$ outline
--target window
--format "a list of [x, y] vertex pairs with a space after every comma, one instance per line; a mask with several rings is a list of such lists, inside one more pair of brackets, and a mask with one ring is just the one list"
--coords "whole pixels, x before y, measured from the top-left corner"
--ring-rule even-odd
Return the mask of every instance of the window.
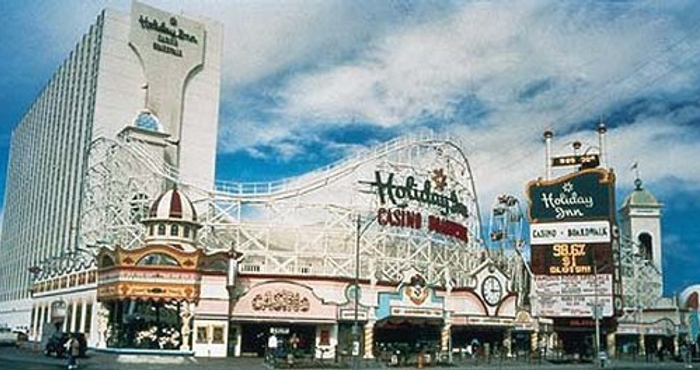
[[189, 238], [190, 236], [190, 228], [188, 226], [184, 226], [183, 234], [184, 238]]
[[330, 345], [330, 334], [329, 330], [321, 330], [319, 345], [326, 346]]
[[66, 331], [70, 331], [71, 329], [70, 325], [71, 323], [70, 321], [72, 316], [73, 310], [74, 305], [73, 302], [69, 302], [66, 307], [64, 323], [63, 324], [63, 330]]
[[179, 229], [178, 225], [171, 225], [170, 235], [173, 236], [178, 236], [179, 230]]
[[164, 224], [159, 224], [158, 227], [158, 235], [165, 235], [166, 233], [166, 228]]
[[90, 333], [92, 321], [92, 303], [88, 303], [86, 306], [85, 313], [85, 327], [84, 332], [87, 335], [91, 334]]
[[152, 265], [163, 266], [179, 266], [178, 261], [174, 258], [166, 254], [160, 253], [153, 253], [145, 256], [138, 261], [137, 265], [147, 265], [154, 266]]
[[49, 322], [49, 313], [50, 307], [46, 306], [45, 305], [43, 312], [43, 316], [40, 323], [42, 325], [45, 323]]
[[638, 236], [638, 238], [640, 251], [639, 252], [644, 260], [653, 260], [652, 237], [649, 233], [643, 233]]
[[72, 332], [79, 332], [83, 313], [82, 306], [82, 302], [78, 301], [74, 305], [76, 313], [75, 314], [76, 319], [74, 323], [73, 322]]
[[33, 328], [34, 328], [36, 323], [37, 317], [36, 318], [37, 312], [37, 307], [35, 306], [32, 307], [31, 316], [30, 327]]
[[199, 343], [207, 343], [207, 328], [205, 327], [197, 327], [196, 338], [196, 342]]
[[152, 236], [154, 235], [154, 226], [152, 225], [150, 225], [149, 230], [149, 235]]
[[110, 256], [104, 255], [101, 261], [101, 266], [102, 268], [106, 267], [110, 267], [115, 265], [115, 262]]
[[212, 343], [216, 344], [220, 344], [224, 343], [224, 328], [220, 326], [214, 326], [213, 328]]

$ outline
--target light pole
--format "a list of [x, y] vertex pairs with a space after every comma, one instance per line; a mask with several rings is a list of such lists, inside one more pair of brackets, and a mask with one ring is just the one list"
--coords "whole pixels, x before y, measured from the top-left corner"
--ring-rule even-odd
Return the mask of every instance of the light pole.
[[598, 297], [598, 282], [597, 265], [594, 261], [593, 270], [594, 268], [594, 309], [593, 313], [595, 322], [595, 336], [594, 340], [595, 352], [595, 356], [600, 360], [598, 361], [602, 360], [600, 350], [600, 311]]
[[[373, 217], [362, 226], [362, 218], [360, 212], [356, 216], [356, 230], [355, 253], [354, 293], [354, 314], [352, 331], [353, 343], [352, 352], [353, 360], [352, 369], [355, 370], [359, 369], [360, 343], [359, 314], [359, 309], [360, 289], [359, 285], [360, 265], [360, 251], [361, 237], [377, 219], [377, 214]], [[404, 208], [408, 205], [402, 203], [396, 206], [400, 208]]]
[[377, 219], [376, 215], [363, 226], [362, 225], [362, 216], [358, 213], [356, 217], [356, 232], [355, 255], [354, 291], [354, 315], [352, 332], [353, 344], [352, 350], [353, 360], [352, 368], [355, 370], [359, 369], [360, 343], [359, 314], [359, 308], [360, 290], [359, 286], [360, 264], [360, 245], [362, 236]]
[[[593, 268], [594, 278], [594, 300], [593, 315], [595, 323], [595, 336], [594, 340], [595, 352], [594, 356], [599, 362], [599, 367], [605, 367], [607, 359], [607, 348], [605, 351], [601, 351], [600, 334], [600, 320], [604, 315], [604, 305], [600, 303], [599, 294], [599, 279], [597, 262], [595, 262], [595, 255], [594, 258]], [[609, 264], [605, 264], [602, 266], [603, 270], [609, 268]]]
[[[360, 289], [359, 285], [360, 265], [360, 251], [361, 237], [378, 218], [378, 214], [374, 216], [363, 225], [362, 224], [362, 218], [360, 213], [357, 213], [356, 218], [356, 233], [355, 250], [354, 297], [354, 315], [352, 332], [353, 342], [352, 354], [353, 358], [352, 370], [359, 370], [360, 342], [359, 317], [359, 309]], [[408, 203], [400, 203], [395, 206], [402, 209], [407, 207]]]
[[352, 332], [353, 340], [352, 354], [353, 356], [353, 369], [355, 370], [359, 369], [360, 336], [358, 319], [359, 301], [359, 279], [360, 265], [359, 267], [360, 259], [360, 243], [362, 232], [361, 219], [361, 215], [357, 213], [356, 222], [356, 232], [355, 255], [355, 265], [354, 288], [354, 316]]

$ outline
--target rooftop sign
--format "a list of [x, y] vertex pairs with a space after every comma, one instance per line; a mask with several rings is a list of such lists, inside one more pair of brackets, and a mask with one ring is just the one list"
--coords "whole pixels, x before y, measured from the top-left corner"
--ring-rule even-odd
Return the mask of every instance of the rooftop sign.
[[529, 216], [532, 223], [582, 220], [601, 219], [610, 219], [613, 212], [612, 205], [614, 186], [614, 175], [610, 172], [600, 169], [582, 170], [551, 181], [537, 180], [528, 184], [527, 191], [530, 204], [529, 211]]

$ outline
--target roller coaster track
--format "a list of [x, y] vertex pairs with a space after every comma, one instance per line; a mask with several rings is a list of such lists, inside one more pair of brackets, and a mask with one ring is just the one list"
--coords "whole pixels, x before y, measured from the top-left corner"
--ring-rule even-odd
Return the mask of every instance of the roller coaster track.
[[[212, 189], [206, 189], [181, 181], [177, 169], [165, 163], [159, 149], [143, 142], [125, 137], [115, 140], [100, 138], [93, 141], [86, 175], [82, 211], [81, 235], [84, 247], [119, 244], [130, 249], [141, 245], [144, 235], [139, 220], [144, 217], [151, 201], [161, 192], [174, 185], [185, 192], [196, 205], [203, 226], [199, 234], [199, 244], [208, 250], [234, 249], [244, 254], [239, 269], [243, 274], [273, 274], [277, 275], [351, 277], [354, 273], [356, 220], [363, 222], [367, 232], [362, 235], [360, 249], [362, 275], [372, 281], [402, 281], [410, 274], [421, 273], [430, 284], [442, 286], [468, 286], [474, 282], [470, 273], [479, 263], [484, 251], [478, 203], [471, 168], [458, 139], [430, 136], [402, 137], [302, 176], [269, 183], [241, 183], [217, 182]], [[405, 176], [429, 178], [431, 171], [439, 168], [445, 171], [449, 185], [469, 206], [470, 219], [464, 221], [470, 238], [466, 242], [424, 230], [379, 226], [372, 214], [380, 205], [374, 190], [361, 183], [372, 178], [374, 171], [379, 169]]]

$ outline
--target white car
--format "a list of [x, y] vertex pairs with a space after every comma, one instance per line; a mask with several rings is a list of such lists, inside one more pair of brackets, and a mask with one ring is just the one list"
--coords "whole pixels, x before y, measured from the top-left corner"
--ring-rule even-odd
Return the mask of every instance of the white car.
[[0, 327], [0, 346], [16, 346], [17, 342], [18, 334], [14, 332], [8, 327]]

